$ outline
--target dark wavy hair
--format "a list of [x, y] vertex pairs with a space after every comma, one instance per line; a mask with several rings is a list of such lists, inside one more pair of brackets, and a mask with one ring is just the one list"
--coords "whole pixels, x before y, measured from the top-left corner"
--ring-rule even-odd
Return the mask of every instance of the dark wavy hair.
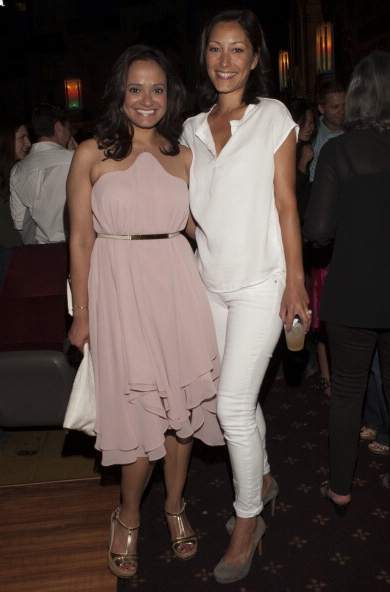
[[[290, 112], [293, 119], [299, 126], [301, 129], [306, 123], [307, 111], [311, 112], [313, 116], [314, 126], [313, 133], [311, 137], [310, 142], [312, 145], [318, 131], [318, 124], [319, 118], [317, 109], [313, 103], [306, 99], [301, 98], [293, 101], [288, 107]], [[305, 143], [299, 140], [297, 144], [296, 155], [296, 162], [298, 163], [300, 159], [303, 148]]]
[[167, 109], [162, 119], [158, 122], [156, 129], [170, 144], [170, 150], [160, 149], [163, 154], [174, 156], [179, 153], [179, 144], [178, 140], [182, 130], [182, 113], [185, 97], [185, 89], [179, 77], [173, 69], [168, 60], [160, 50], [144, 45], [136, 45], [127, 49], [118, 59], [114, 65], [103, 96], [103, 113], [96, 127], [95, 137], [98, 143], [99, 148], [104, 150], [105, 157], [118, 161], [123, 160], [131, 153], [134, 128], [131, 122], [123, 112], [122, 107], [125, 99], [127, 78], [129, 69], [133, 62], [141, 60], [146, 61], [152, 60], [158, 64], [166, 74], [167, 80]]
[[206, 62], [206, 58], [209, 40], [212, 29], [220, 22], [237, 22], [242, 28], [250, 41], [253, 53], [259, 55], [257, 66], [250, 73], [243, 94], [243, 104], [255, 104], [259, 103], [259, 97], [270, 97], [272, 94], [271, 71], [269, 64], [269, 53], [261, 26], [257, 18], [252, 11], [245, 9], [231, 9], [218, 13], [207, 22], [201, 34], [199, 52], [198, 95], [198, 100], [200, 108], [204, 111], [208, 110], [215, 104], [218, 94], [213, 85], [208, 75]]
[[303, 98], [295, 99], [288, 107], [292, 117], [294, 121], [298, 124], [300, 128], [304, 127], [306, 120], [306, 114], [308, 110], [313, 114], [314, 128], [312, 138], [313, 141], [317, 133], [318, 127], [318, 120], [319, 120], [317, 108], [315, 106], [312, 102]]
[[346, 96], [344, 125], [346, 129], [372, 128], [380, 131], [390, 128], [390, 53], [383, 51], [375, 51], [362, 59], [356, 66], [353, 72]]
[[8, 203], [10, 198], [10, 173], [13, 166], [17, 160], [15, 152], [15, 135], [20, 126], [25, 124], [24, 120], [17, 118], [9, 118], [5, 120], [0, 121], [0, 196], [6, 204]]

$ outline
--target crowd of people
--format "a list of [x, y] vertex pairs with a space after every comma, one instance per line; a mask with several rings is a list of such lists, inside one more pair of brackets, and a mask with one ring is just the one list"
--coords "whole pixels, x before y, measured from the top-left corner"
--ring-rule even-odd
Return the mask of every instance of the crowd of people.
[[[211, 446], [227, 444], [233, 474], [234, 512], [226, 525], [231, 543], [213, 571], [218, 584], [240, 581], [248, 574], [256, 549], [260, 552], [265, 526], [261, 513], [267, 503], [274, 505], [280, 488], [272, 475], [266, 447], [266, 426], [257, 395], [283, 328], [289, 333], [298, 315], [305, 331], [316, 331], [321, 390], [330, 397], [329, 449], [331, 474], [319, 491], [344, 516], [350, 503], [359, 438], [366, 439], [373, 453], [389, 455], [388, 408], [390, 393], [390, 320], [387, 316], [390, 293], [390, 277], [387, 271], [390, 159], [390, 54], [379, 50], [362, 59], [355, 68], [347, 91], [334, 80], [320, 86], [316, 104], [302, 97], [287, 106], [273, 97], [268, 52], [260, 22], [249, 9], [221, 11], [204, 26], [200, 41], [198, 95], [200, 113], [181, 122], [186, 89], [161, 51], [144, 45], [131, 46], [116, 60], [103, 97], [103, 110], [93, 137], [76, 146], [65, 111], [44, 103], [34, 111], [31, 124], [37, 141], [31, 146], [25, 122], [9, 122], [0, 129], [0, 185], [2, 205], [0, 212], [1, 282], [13, 250], [21, 245], [69, 241], [74, 316], [68, 339], [81, 351], [90, 342], [96, 389], [96, 447], [102, 454], [102, 465], [121, 465], [121, 500], [111, 517], [108, 564], [113, 575], [132, 578], [138, 570], [137, 542], [141, 525], [140, 503], [157, 461], [164, 463], [165, 512], [173, 553], [183, 561], [196, 555], [199, 543], [185, 511], [184, 490], [194, 436]], [[389, 473], [382, 474], [379, 483], [390, 489]], [[185, 234], [197, 241], [195, 256]]]
[[1, 288], [14, 248], [22, 245], [64, 242], [69, 238], [69, 227], [66, 203], [66, 182], [70, 165], [77, 143], [71, 135], [69, 118], [65, 110], [60, 107], [44, 103], [38, 106], [32, 114], [31, 131], [37, 142], [31, 143], [27, 122], [10, 118], [0, 122], [0, 284]]

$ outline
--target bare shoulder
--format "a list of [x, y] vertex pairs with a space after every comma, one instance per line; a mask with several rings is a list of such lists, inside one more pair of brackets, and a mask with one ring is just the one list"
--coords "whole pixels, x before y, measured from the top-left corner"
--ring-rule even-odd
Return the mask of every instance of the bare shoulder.
[[192, 163], [192, 152], [189, 148], [182, 145], [180, 145], [180, 158], [181, 158], [184, 165], [185, 172], [187, 185], [189, 184], [190, 176], [190, 171]]
[[183, 159], [186, 169], [189, 170], [191, 166], [192, 162], [192, 152], [188, 147], [181, 145], [180, 146], [180, 155]]
[[102, 174], [104, 171], [104, 150], [99, 148], [96, 140], [92, 138], [82, 142], [76, 150], [76, 152], [72, 162], [71, 172], [75, 175], [85, 176], [89, 181], [93, 185]]
[[101, 155], [102, 151], [98, 148], [98, 144], [94, 138], [92, 138], [84, 141], [80, 144], [76, 150], [75, 156], [76, 156], [78, 160], [82, 160], [84, 162], [93, 162], [97, 159], [101, 159]]

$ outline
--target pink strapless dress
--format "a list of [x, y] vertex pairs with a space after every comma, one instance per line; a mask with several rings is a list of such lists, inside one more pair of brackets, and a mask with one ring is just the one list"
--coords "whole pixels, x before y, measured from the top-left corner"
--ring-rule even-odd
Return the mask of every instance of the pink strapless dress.
[[[96, 446], [102, 453], [104, 465], [131, 463], [144, 455], [153, 461], [165, 456], [164, 442], [167, 430], [174, 430], [182, 439], [194, 435], [210, 445], [222, 445], [224, 441], [216, 416], [216, 393], [220, 366], [213, 322], [204, 288], [199, 276], [192, 250], [186, 238], [180, 235], [175, 238], [137, 241], [97, 238], [92, 253], [89, 283], [89, 306], [91, 350], [96, 384], [97, 407], [96, 428]], [[167, 173], [155, 157], [148, 153], [142, 153], [128, 170], [106, 173], [95, 183], [92, 194], [92, 204], [95, 232], [111, 234], [152, 234], [171, 233], [184, 229], [188, 217], [189, 201], [186, 182]]]

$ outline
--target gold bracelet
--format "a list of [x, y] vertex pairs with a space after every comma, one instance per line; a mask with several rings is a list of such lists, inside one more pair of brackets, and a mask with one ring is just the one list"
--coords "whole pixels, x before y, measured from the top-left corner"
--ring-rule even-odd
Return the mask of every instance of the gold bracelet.
[[72, 309], [72, 310], [77, 309], [88, 309], [88, 306], [74, 306]]

